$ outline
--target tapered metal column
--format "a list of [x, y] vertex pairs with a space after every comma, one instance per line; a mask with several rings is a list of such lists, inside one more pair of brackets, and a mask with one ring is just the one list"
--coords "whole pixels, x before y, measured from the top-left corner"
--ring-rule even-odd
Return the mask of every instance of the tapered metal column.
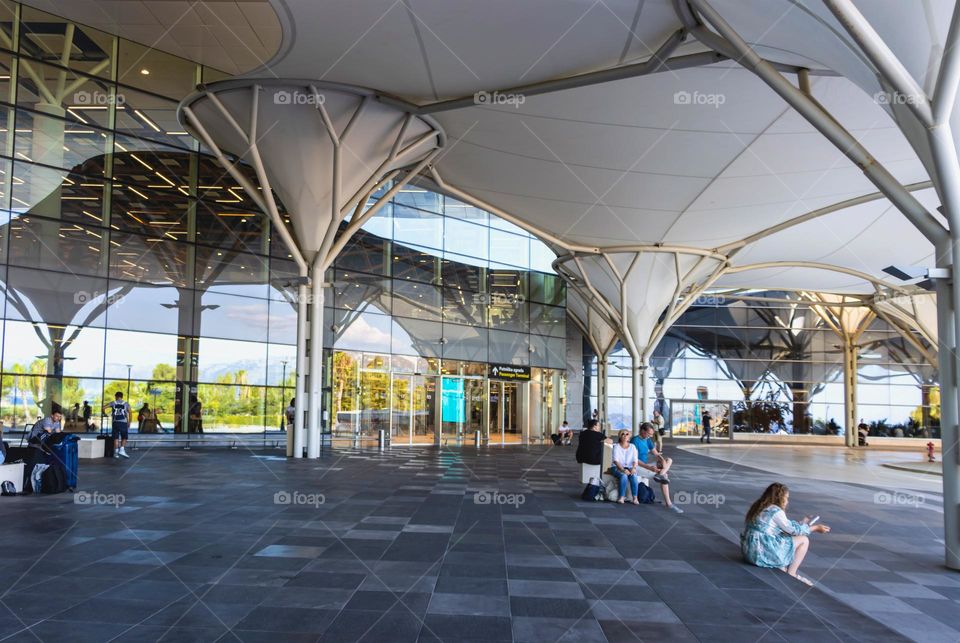
[[608, 363], [606, 357], [598, 355], [597, 380], [597, 408], [601, 422], [606, 424], [608, 416], [608, 395], [607, 391], [608, 377]]
[[648, 392], [647, 364], [641, 362], [639, 365], [635, 363], [632, 369], [632, 422], [631, 431], [633, 435], [637, 434], [640, 424], [646, 419], [646, 399]]
[[320, 454], [321, 426], [322, 417], [321, 412], [322, 371], [323, 359], [323, 318], [324, 284], [323, 273], [317, 269], [319, 261], [314, 263], [311, 286], [310, 309], [310, 323], [309, 380], [308, 384], [309, 392], [307, 435], [307, 458], [318, 458]]
[[858, 419], [857, 410], [857, 381], [858, 359], [858, 347], [853, 338], [848, 335], [844, 337], [843, 351], [844, 355], [844, 400], [845, 422], [844, 428], [845, 436], [845, 443], [847, 447], [856, 447], [858, 443], [857, 432]]
[[[942, 454], [945, 560], [948, 568], [960, 570], [960, 474], [960, 454], [958, 450], [958, 398], [957, 377], [958, 359], [954, 331], [958, 322], [956, 300], [954, 296], [954, 278], [952, 273], [950, 279], [936, 279], [938, 334], [940, 346], [938, 352], [941, 410], [940, 422]], [[948, 253], [937, 252], [941, 257]]]
[[305, 271], [301, 271], [301, 282], [298, 286], [297, 293], [297, 349], [295, 403], [294, 436], [292, 458], [302, 458], [304, 449], [304, 413], [308, 406], [306, 385], [307, 361], [306, 343], [307, 339], [307, 319], [308, 297], [309, 290], [305, 280], [307, 276]]

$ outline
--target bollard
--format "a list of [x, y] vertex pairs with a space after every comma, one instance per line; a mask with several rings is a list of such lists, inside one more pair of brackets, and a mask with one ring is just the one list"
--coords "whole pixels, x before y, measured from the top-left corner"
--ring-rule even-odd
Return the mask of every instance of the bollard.
[[386, 444], [386, 435], [385, 430], [378, 430], [378, 447], [381, 451], [385, 448]]
[[481, 445], [481, 432], [482, 431], [478, 430], [475, 433], [475, 445], [478, 449]]

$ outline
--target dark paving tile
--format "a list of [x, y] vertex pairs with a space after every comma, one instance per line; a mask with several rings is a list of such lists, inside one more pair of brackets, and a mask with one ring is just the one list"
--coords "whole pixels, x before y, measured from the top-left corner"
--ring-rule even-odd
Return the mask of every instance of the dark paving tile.
[[[639, 641], [666, 641], [682, 643], [692, 643], [700, 641], [685, 625], [652, 623], [642, 621], [602, 620], [598, 622], [607, 641], [614, 643], [628, 642], [635, 643]], [[709, 642], [709, 639], [702, 639]]]
[[511, 611], [508, 596], [457, 594], [447, 594], [435, 593], [431, 598], [427, 612], [431, 614], [465, 615], [474, 616], [509, 616]]
[[525, 617], [514, 617], [513, 621], [513, 640], [519, 643], [537, 643], [574, 642], [605, 643], [607, 639], [599, 623], [591, 619], [568, 619]]
[[434, 592], [452, 594], [469, 594], [499, 596], [506, 596], [508, 592], [507, 581], [502, 579], [445, 576], [438, 578]]
[[425, 619], [422, 632], [423, 638], [445, 641], [467, 640], [512, 641], [511, 622], [508, 617], [495, 617], [428, 614]]
[[294, 587], [303, 587], [356, 589], [363, 581], [366, 577], [366, 573], [339, 573], [317, 572], [301, 572], [288, 581], [287, 586]]
[[236, 624], [237, 630], [255, 630], [277, 632], [323, 633], [339, 614], [336, 610], [329, 610], [267, 606], [254, 608], [243, 620]]
[[568, 599], [564, 598], [556, 599], [531, 597], [511, 596], [510, 601], [511, 613], [515, 616], [546, 617], [569, 618], [572, 614], [575, 618], [579, 618], [590, 611], [590, 604], [584, 599]]

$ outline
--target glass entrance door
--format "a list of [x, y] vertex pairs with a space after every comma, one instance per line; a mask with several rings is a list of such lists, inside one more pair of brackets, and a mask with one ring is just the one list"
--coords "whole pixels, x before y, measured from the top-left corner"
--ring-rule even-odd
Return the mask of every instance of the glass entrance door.
[[379, 430], [390, 431], [390, 415], [391, 393], [390, 374], [385, 372], [361, 370], [360, 375], [360, 382], [359, 395], [360, 401], [359, 426], [356, 435], [357, 442], [365, 440], [376, 440]]
[[522, 428], [520, 420], [520, 384], [516, 383], [491, 380], [490, 385], [489, 408], [489, 444], [519, 444], [523, 442]]
[[393, 445], [433, 444], [435, 440], [435, 418], [436, 382], [435, 378], [416, 375], [394, 375], [393, 384], [393, 409], [391, 415], [391, 440]]
[[503, 401], [501, 406], [503, 417], [503, 440], [504, 444], [519, 444], [523, 442], [522, 429], [520, 419], [520, 384], [503, 382]]
[[484, 383], [482, 378], [443, 376], [441, 380], [441, 445], [450, 444], [464, 445], [473, 442], [476, 431], [482, 430], [482, 422], [484, 402]]

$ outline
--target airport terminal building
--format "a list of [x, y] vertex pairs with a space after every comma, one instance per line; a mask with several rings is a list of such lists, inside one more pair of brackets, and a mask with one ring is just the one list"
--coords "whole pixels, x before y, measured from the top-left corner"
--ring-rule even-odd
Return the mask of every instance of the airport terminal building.
[[[89, 400], [99, 428], [101, 406], [120, 390], [137, 410], [145, 403], [156, 411], [160, 431], [275, 435], [284, 429], [284, 413], [296, 391], [298, 266], [261, 206], [218, 162], [211, 150], [186, 131], [177, 105], [199, 85], [224, 80], [229, 74], [24, 5], [3, 1], [0, 92], [0, 164], [3, 210], [0, 268], [4, 289], [1, 417], [7, 426], [22, 427], [57, 402], [68, 410]], [[596, 327], [581, 292], [567, 291], [568, 272], [551, 247], [512, 221], [453, 197], [434, 182], [405, 183], [344, 242], [324, 273], [321, 434], [336, 443], [363, 444], [384, 430], [393, 444], [536, 444], [546, 442], [564, 419], [578, 429], [596, 408], [614, 429], [635, 426], [631, 379], [635, 370], [628, 346], [612, 334], [596, 342]], [[699, 414], [709, 405], [719, 410], [728, 431], [829, 432], [830, 422], [844, 423], [843, 349], [825, 305], [798, 291], [741, 291], [702, 296], [671, 325], [649, 360], [647, 397], [676, 435], [699, 435]], [[868, 310], [859, 371], [860, 418], [893, 435], [938, 437], [937, 376], [929, 351], [931, 339]], [[368, 196], [372, 205], [395, 185], [387, 180]], [[244, 161], [237, 170], [256, 182], [256, 169]], [[277, 209], [295, 234], [281, 198]]]

